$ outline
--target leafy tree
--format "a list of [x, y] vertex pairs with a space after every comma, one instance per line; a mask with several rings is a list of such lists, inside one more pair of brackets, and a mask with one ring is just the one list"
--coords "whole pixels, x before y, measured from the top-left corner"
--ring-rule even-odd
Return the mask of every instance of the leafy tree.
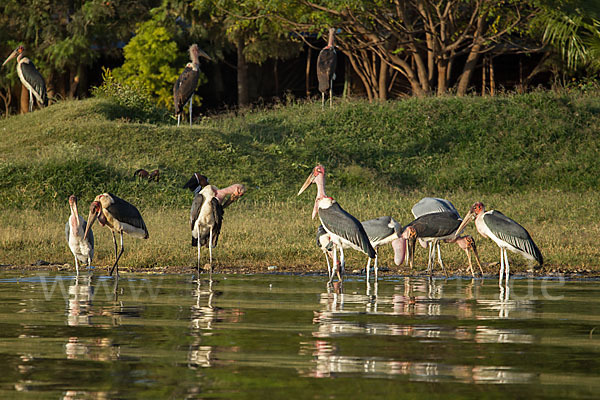
[[[124, 48], [124, 54], [125, 60], [122, 66], [112, 71], [116, 78], [131, 85], [142, 85], [156, 100], [159, 105], [172, 108], [173, 104], [172, 96], [172, 88], [185, 62], [181, 62], [182, 56], [179, 52], [177, 44], [174, 40], [175, 34], [161, 15], [157, 15], [151, 19], [138, 25], [135, 35]], [[207, 79], [201, 73], [201, 81]]]

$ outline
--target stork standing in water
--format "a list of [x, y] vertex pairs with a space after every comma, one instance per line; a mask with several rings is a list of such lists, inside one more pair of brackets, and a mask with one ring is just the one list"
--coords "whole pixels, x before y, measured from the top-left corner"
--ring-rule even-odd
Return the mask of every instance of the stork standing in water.
[[209, 251], [210, 273], [213, 269], [212, 262], [212, 249], [217, 246], [223, 218], [223, 208], [216, 194], [217, 192], [216, 187], [211, 185], [207, 185], [195, 195], [192, 205], [190, 216], [190, 224], [192, 232], [192, 246], [197, 246], [198, 258], [198, 273], [200, 270], [200, 250], [202, 246], [208, 247]]
[[322, 106], [324, 109], [325, 99], [325, 94], [328, 90], [329, 92], [330, 107], [332, 107], [332, 92], [333, 80], [336, 78], [335, 71], [337, 64], [337, 54], [334, 45], [335, 29], [330, 27], [329, 34], [328, 45], [320, 51], [317, 60], [317, 74], [319, 86], [319, 90], [322, 94]]
[[[454, 205], [449, 200], [438, 198], [428, 197], [424, 197], [412, 207], [411, 210], [416, 219], [427, 214], [433, 214], [443, 212], [449, 212], [456, 216], [457, 221], [462, 222], [462, 219]], [[442, 240], [447, 243], [456, 243], [461, 249], [465, 251], [468, 260], [470, 273], [474, 276], [470, 252], [474, 253], [477, 262], [482, 276], [483, 272], [477, 251], [476, 245], [474, 240], [470, 235], [460, 236], [456, 236], [446, 238]], [[421, 238], [418, 238], [420, 244], [429, 249], [429, 255], [430, 259], [435, 260], [435, 253], [437, 249], [439, 259], [441, 260], [441, 255], [439, 243], [435, 245], [433, 240], [426, 241]]]
[[[374, 263], [375, 279], [377, 282], [378, 274], [378, 247], [391, 243], [394, 253], [394, 261], [396, 265], [400, 265], [406, 256], [404, 254], [406, 246], [405, 239], [401, 237], [402, 230], [402, 226], [389, 215], [361, 222], [364, 229], [375, 252], [375, 259]], [[331, 274], [330, 269], [329, 259], [327, 255], [333, 259], [333, 245], [328, 234], [322, 226], [319, 226], [317, 233], [317, 244], [326, 255], [329, 274]], [[366, 273], [367, 283], [369, 280], [371, 257], [367, 260]]]
[[66, 239], [70, 249], [74, 256], [77, 276], [79, 273], [79, 262], [86, 263], [90, 268], [94, 253], [94, 239], [92, 230], [90, 228], [87, 238], [85, 234], [87, 225], [86, 221], [78, 214], [77, 203], [77, 198], [74, 194], [69, 197], [69, 203], [71, 214], [65, 226]]
[[25, 50], [23, 46], [18, 46], [7, 58], [2, 65], [3, 66], [14, 57], [17, 56], [17, 71], [19, 78], [22, 83], [29, 91], [29, 111], [31, 112], [33, 108], [33, 98], [35, 97], [39, 106], [48, 106], [48, 101], [45, 80], [31, 61], [26, 57], [24, 57], [24, 52]]
[[204, 51], [199, 48], [197, 44], [193, 44], [189, 49], [189, 51], [191, 62], [186, 64], [186, 66], [178, 78], [174, 86], [173, 90], [175, 110], [175, 114], [177, 117], [177, 124], [179, 127], [182, 114], [183, 114], [185, 104], [189, 102], [190, 127], [192, 124], [192, 109], [193, 95], [196, 89], [198, 83], [200, 71], [200, 64], [199, 57], [201, 56], [209, 60], [212, 60]]
[[[227, 207], [240, 198], [245, 194], [246, 190], [245, 185], [237, 183], [222, 189], [219, 189], [214, 186], [213, 187], [216, 192], [216, 196], [223, 208]], [[208, 178], [202, 174], [194, 173], [192, 177], [184, 184], [183, 188], [187, 188], [196, 194], [200, 192], [205, 186], [209, 185]]]
[[[136, 207], [130, 203], [110, 193], [104, 193], [97, 196], [91, 204], [88, 220], [88, 224], [84, 236], [84, 240], [88, 235], [92, 226], [97, 219], [102, 226], [107, 226], [112, 232], [115, 254], [115, 262], [108, 275], [112, 275], [116, 268], [118, 278], [118, 262], [124, 251], [123, 240], [123, 233], [126, 233], [134, 237], [142, 239], [148, 239], [149, 235], [145, 224], [140, 213]], [[120, 252], [117, 253], [118, 248], [115, 233], [120, 233], [120, 243], [121, 247]]]
[[311, 183], [315, 183], [317, 187], [317, 193], [312, 215], [313, 220], [317, 214], [334, 247], [333, 258], [333, 270], [329, 278], [328, 285], [332, 282], [334, 274], [337, 270], [338, 279], [342, 281], [337, 261], [336, 248], [340, 251], [340, 265], [343, 272], [345, 265], [343, 247], [349, 247], [367, 254], [369, 258], [375, 258], [376, 253], [371, 244], [363, 226], [357, 219], [345, 211], [340, 206], [333, 198], [329, 197], [325, 194], [325, 171], [323, 165], [317, 165], [313, 170], [306, 180], [298, 193], [298, 196], [309, 187]]
[[495, 210], [485, 212], [485, 207], [480, 201], [473, 204], [456, 233], [460, 232], [471, 220], [475, 220], [476, 230], [484, 237], [491, 238], [500, 248], [501, 258], [500, 265], [499, 284], [502, 288], [502, 280], [505, 273], [505, 284], [508, 285], [510, 268], [507, 253], [507, 249], [520, 254], [527, 259], [539, 262], [539, 267], [543, 266], [543, 256], [525, 228], [500, 212]]

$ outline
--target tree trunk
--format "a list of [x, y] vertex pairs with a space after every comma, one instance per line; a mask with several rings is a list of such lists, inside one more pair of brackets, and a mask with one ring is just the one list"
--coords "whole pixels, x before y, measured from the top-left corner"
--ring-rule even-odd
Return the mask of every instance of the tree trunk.
[[249, 103], [248, 73], [248, 68], [247, 63], [245, 57], [243, 53], [244, 47], [244, 38], [239, 38], [237, 42], [237, 77], [238, 99], [238, 107], [246, 107]]
[[439, 97], [440, 96], [446, 93], [447, 89], [447, 60], [439, 60], [437, 65], [438, 73], [437, 93]]
[[29, 112], [29, 92], [25, 85], [21, 84], [22, 90], [21, 88], [20, 105], [20, 114], [24, 114]]
[[475, 31], [473, 42], [474, 43], [469, 53], [457, 87], [457, 95], [462, 96], [466, 94], [473, 73], [477, 64], [483, 44], [483, 40], [481, 37], [485, 29], [485, 20], [482, 14], [478, 19], [476, 33]]
[[310, 98], [310, 75], [312, 52], [312, 48], [308, 47], [307, 53], [307, 57], [305, 75], [306, 98]]
[[379, 76], [379, 90], [378, 88], [379, 96], [379, 100], [383, 101], [387, 100], [388, 89], [387, 84], [388, 83], [389, 67], [387, 63], [382, 60], [380, 61]]

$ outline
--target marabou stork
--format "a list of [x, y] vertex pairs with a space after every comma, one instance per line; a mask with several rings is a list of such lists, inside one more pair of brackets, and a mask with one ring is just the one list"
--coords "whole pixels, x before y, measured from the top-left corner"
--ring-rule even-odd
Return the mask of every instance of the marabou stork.
[[17, 56], [17, 71], [19, 78], [24, 86], [29, 90], [29, 111], [31, 112], [33, 108], [33, 98], [35, 95], [38, 105], [46, 107], [48, 104], [46, 85], [44, 79], [31, 61], [26, 57], [24, 57], [24, 52], [25, 50], [23, 46], [18, 46], [7, 58], [2, 65], [3, 66], [14, 57]]
[[[345, 265], [343, 247], [349, 247], [367, 254], [369, 258], [375, 258], [376, 253], [371, 244], [363, 226], [357, 219], [345, 211], [340, 206], [333, 198], [326, 196], [325, 191], [325, 168], [321, 165], [317, 165], [308, 177], [297, 194], [300, 195], [310, 184], [315, 183], [317, 187], [317, 193], [312, 214], [313, 220], [318, 213], [321, 223], [328, 234], [335, 248], [339, 249], [340, 255], [340, 263], [343, 272]], [[342, 281], [337, 262], [336, 252], [334, 250], [333, 257], [333, 270], [327, 283], [331, 283], [334, 275], [333, 271], [337, 271], [338, 279]]]
[[325, 99], [325, 93], [329, 90], [330, 107], [332, 107], [332, 91], [333, 81], [336, 77], [335, 71], [337, 64], [337, 55], [334, 44], [335, 28], [329, 28], [329, 34], [328, 45], [321, 50], [318, 56], [317, 63], [317, 74], [319, 86], [319, 90], [322, 94], [322, 106], [324, 109]]
[[87, 223], [78, 213], [77, 202], [77, 198], [74, 194], [69, 197], [69, 203], [71, 214], [65, 226], [66, 239], [70, 249], [74, 256], [77, 275], [79, 275], [79, 261], [86, 263], [90, 268], [94, 253], [94, 239], [92, 230], [90, 229], [86, 238], [85, 235]]
[[[411, 210], [415, 218], [428, 214], [443, 212], [449, 212], [455, 215], [459, 221], [462, 221], [458, 211], [450, 201], [445, 199], [429, 197], [424, 197], [413, 206]], [[442, 241], [449, 243], [455, 243], [466, 253], [471, 273], [474, 275], [471, 259], [470, 251], [473, 251], [482, 276], [483, 272], [478, 255], [474, 239], [469, 235], [464, 236], [456, 236], [452, 238], [447, 238]], [[434, 261], [436, 248], [432, 248], [433, 244], [433, 241], [425, 241], [419, 237], [420, 244], [424, 247], [429, 247], [429, 248], [430, 256]], [[438, 244], [437, 249], [439, 258], [441, 259], [441, 255], [439, 246]]]
[[[222, 189], [219, 189], [214, 186], [213, 187], [216, 191], [216, 196], [223, 208], [227, 207], [240, 198], [245, 194], [246, 190], [245, 185], [237, 183]], [[209, 185], [208, 178], [205, 176], [195, 172], [192, 177], [184, 184], [183, 188], [187, 188], [195, 194], [199, 193], [205, 186]]]
[[197, 246], [198, 256], [198, 273], [200, 269], [200, 247], [204, 246], [209, 248], [209, 252], [210, 272], [212, 273], [212, 248], [217, 246], [223, 218], [223, 209], [216, 195], [217, 191], [216, 187], [207, 184], [200, 192], [196, 193], [192, 204], [190, 216], [190, 224], [192, 232], [192, 246]]
[[495, 210], [485, 212], [485, 207], [480, 201], [472, 205], [464, 220], [457, 231], [458, 234], [471, 220], [475, 220], [476, 230], [484, 237], [490, 238], [500, 247], [501, 261], [499, 280], [499, 284], [502, 288], [502, 279], [505, 271], [505, 283], [508, 284], [509, 278], [510, 267], [507, 254], [507, 249], [520, 254], [528, 259], [539, 263], [539, 267], [543, 267], [543, 256], [525, 228], [500, 212]]
[[[402, 226], [390, 216], [385, 216], [361, 222], [364, 229], [375, 252], [375, 262], [374, 267], [376, 281], [378, 272], [378, 247], [391, 243], [394, 250], [394, 261], [396, 265], [400, 265], [406, 256], [404, 254], [406, 246], [405, 240], [401, 236], [402, 230]], [[329, 235], [321, 224], [317, 231], [317, 244], [325, 254], [332, 258], [333, 245], [329, 239]], [[366, 268], [367, 281], [369, 281], [370, 266], [371, 258], [368, 258], [368, 262]], [[328, 271], [330, 271], [329, 260], [327, 257]]]
[[189, 49], [189, 51], [191, 62], [186, 64], [186, 66], [178, 78], [174, 86], [173, 90], [175, 110], [175, 115], [177, 116], [178, 126], [180, 125], [180, 120], [186, 103], [189, 102], [190, 126], [192, 126], [192, 109], [193, 95], [196, 89], [199, 80], [200, 66], [199, 55], [209, 60], [212, 60], [204, 51], [199, 48], [197, 44], [193, 44]]
[[[116, 267], [118, 278], [118, 262], [124, 251], [123, 240], [123, 233], [126, 233], [134, 237], [142, 239], [148, 239], [149, 235], [148, 231], [140, 213], [136, 207], [128, 202], [110, 193], [104, 193], [97, 196], [91, 204], [88, 220], [88, 224], [84, 236], [86, 238], [92, 226], [97, 219], [102, 226], [107, 226], [112, 232], [116, 260], [109, 274], [111, 276]], [[115, 232], [120, 234], [121, 251], [117, 253], [117, 244]]]

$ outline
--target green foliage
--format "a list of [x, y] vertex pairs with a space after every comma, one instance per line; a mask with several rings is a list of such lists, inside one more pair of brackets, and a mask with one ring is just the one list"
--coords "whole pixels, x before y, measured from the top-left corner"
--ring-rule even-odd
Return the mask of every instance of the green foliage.
[[168, 117], [168, 111], [164, 108], [157, 106], [146, 89], [135, 80], [125, 83], [116, 78], [110, 69], [103, 69], [103, 82], [101, 86], [92, 89], [93, 96], [111, 99], [113, 107], [109, 107], [107, 116], [112, 119], [122, 118], [127, 120], [141, 122], [157, 122], [166, 121]]
[[[178, 61], [180, 55], [174, 38], [174, 34], [159, 17], [155, 17], [150, 20], [140, 24], [136, 30], [136, 34], [124, 48], [125, 61], [121, 67], [114, 70], [115, 77], [125, 83], [139, 87], [144, 87], [155, 99], [160, 106], [173, 107], [172, 88], [184, 64]], [[203, 74], [201, 80], [206, 80]]]

